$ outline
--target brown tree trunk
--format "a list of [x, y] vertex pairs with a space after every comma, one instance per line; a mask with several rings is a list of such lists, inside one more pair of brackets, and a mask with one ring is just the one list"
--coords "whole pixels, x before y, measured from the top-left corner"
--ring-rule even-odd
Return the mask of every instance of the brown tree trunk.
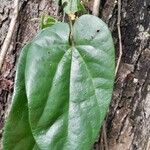
[[[112, 102], [106, 124], [107, 134], [108, 139], [107, 139], [109, 150], [150, 150], [150, 44], [150, 0], [122, 0], [121, 19], [121, 24], [120, 26], [122, 35], [123, 53], [122, 61], [120, 69], [116, 78], [116, 82], [114, 90]], [[103, 7], [102, 16], [105, 21], [108, 22], [109, 26], [112, 30], [116, 46], [116, 52], [118, 52], [118, 46], [119, 48], [118, 40], [118, 36], [116, 23], [117, 13], [117, 6], [113, 0], [107, 0]]]
[[[105, 150], [108, 144], [108, 150], [150, 150], [150, 48], [149, 44], [150, 38], [150, 0], [122, 0], [121, 11], [121, 24], [120, 26], [122, 35], [123, 53], [122, 61], [120, 67], [116, 80], [114, 90], [112, 102], [106, 122], [106, 131], [107, 139], [104, 140], [102, 133], [100, 138], [94, 146], [94, 149], [99, 150]], [[0, 77], [0, 136], [2, 136], [2, 130], [5, 118], [7, 115], [11, 101], [11, 97], [13, 90], [13, 84], [16, 67], [15, 64], [20, 52], [22, 46], [34, 36], [39, 28], [39, 23], [37, 19], [44, 12], [56, 17], [59, 18], [60, 14], [58, 16], [58, 9], [52, 0], [22, 0], [20, 3], [20, 11], [16, 27], [13, 36], [11, 44], [4, 63], [2, 73]], [[117, 1], [113, 0], [101, 0], [101, 17], [109, 26], [113, 34], [114, 41], [116, 46], [116, 53], [118, 58], [118, 49], [119, 45], [118, 41], [117, 20], [117, 12], [118, 8]], [[8, 30], [9, 25], [12, 12], [13, 1], [7, 0], [0, 2], [0, 46], [2, 46], [5, 37]]]

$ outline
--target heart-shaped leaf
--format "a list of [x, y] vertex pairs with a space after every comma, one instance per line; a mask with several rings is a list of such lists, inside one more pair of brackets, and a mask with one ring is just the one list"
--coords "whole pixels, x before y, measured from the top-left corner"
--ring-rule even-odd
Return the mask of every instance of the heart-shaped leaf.
[[24, 48], [19, 62], [18, 67], [14, 92], [12, 108], [7, 122], [5, 128], [3, 146], [4, 144], [4, 150], [21, 150], [19, 149], [30, 150], [32, 149], [37, 150], [90, 150], [98, 135], [109, 106], [113, 89], [115, 61], [114, 60], [114, 48], [111, 35], [105, 23], [95, 16], [85, 15], [77, 19], [73, 27], [74, 45], [76, 46], [70, 46], [68, 41], [69, 35], [69, 28], [68, 24], [62, 23], [57, 23], [49, 28], [44, 29], [33, 41]]

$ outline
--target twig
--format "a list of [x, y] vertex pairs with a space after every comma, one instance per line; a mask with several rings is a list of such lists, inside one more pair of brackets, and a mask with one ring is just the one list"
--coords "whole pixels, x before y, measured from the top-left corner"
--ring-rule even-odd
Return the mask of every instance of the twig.
[[17, 20], [19, 8], [19, 0], [14, 0], [14, 10], [13, 14], [9, 27], [7, 35], [2, 46], [1, 52], [0, 55], [0, 70], [1, 70], [5, 57], [11, 42], [11, 40], [15, 26]]
[[64, 11], [63, 14], [62, 22], [65, 22], [65, 19], [66, 15]]
[[[118, 16], [117, 27], [118, 31], [119, 43], [119, 55], [117, 63], [115, 72], [115, 76], [116, 76], [119, 68], [122, 56], [122, 42], [121, 31], [120, 27], [121, 17], [121, 0], [118, 0]], [[102, 132], [104, 140], [105, 150], [108, 150], [107, 136], [106, 131], [106, 120], [104, 123]]]
[[106, 122], [105, 120], [103, 126], [102, 130], [103, 134], [104, 144], [105, 150], [108, 150], [108, 144], [107, 139], [106, 126]]
[[[74, 20], [74, 14], [72, 15], [73, 14], [69, 14], [68, 16], [69, 20], [69, 26], [70, 30], [69, 37], [69, 42], [71, 46], [74, 46], [73, 31], [73, 22], [72, 21]], [[73, 18], [71, 18], [72, 16], [73, 16]]]
[[99, 16], [99, 11], [101, 0], [94, 0], [93, 7], [93, 9], [92, 14], [96, 16]]
[[103, 138], [104, 140], [103, 133], [103, 126], [102, 129], [100, 140], [100, 144], [98, 150], [104, 150], [104, 143]]
[[[116, 76], [119, 68], [122, 56], [122, 42], [121, 31], [120, 27], [121, 17], [121, 0], [118, 0], [118, 16], [117, 27], [118, 31], [119, 43], [119, 55], [117, 63], [115, 72], [115, 76]], [[106, 131], [106, 120], [104, 123], [102, 132], [104, 140], [105, 150], [108, 150], [107, 136]]]
[[150, 139], [149, 137], [148, 142], [146, 148], [146, 150], [149, 150], [150, 148]]
[[120, 27], [121, 17], [121, 0], [118, 0], [118, 16], [117, 27], [118, 31], [119, 45], [119, 55], [116, 67], [115, 74], [116, 76], [120, 65], [120, 64], [122, 56], [122, 42], [121, 31]]

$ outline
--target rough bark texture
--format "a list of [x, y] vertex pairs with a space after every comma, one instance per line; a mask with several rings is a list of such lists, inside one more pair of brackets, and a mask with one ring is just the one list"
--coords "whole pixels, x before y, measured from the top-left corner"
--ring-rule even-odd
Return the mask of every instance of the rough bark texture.
[[[123, 56], [121, 66], [117, 77], [115, 86], [114, 90], [112, 103], [110, 108], [110, 112], [108, 116], [106, 125], [107, 129], [108, 145], [110, 150], [150, 150], [150, 102], [150, 39], [150, 0], [122, 0], [122, 7], [121, 16], [122, 20], [120, 25], [122, 34]], [[117, 5], [113, 4], [111, 0], [107, 0], [104, 6], [103, 17], [108, 23], [113, 32], [114, 38], [116, 42], [116, 51], [118, 51], [117, 33], [116, 24], [116, 18]], [[106, 10], [111, 10], [112, 7], [114, 7], [112, 14], [107, 15], [108, 11]], [[108, 15], [110, 18], [106, 19]]]
[[[123, 50], [123, 55], [121, 65], [116, 80], [111, 107], [106, 122], [106, 129], [108, 149], [111, 150], [150, 150], [150, 44], [150, 0], [122, 0], [121, 19], [121, 26]], [[52, 0], [22, 0], [20, 3], [20, 10], [17, 24], [14, 33], [12, 41], [4, 63], [2, 72], [0, 76], [0, 138], [2, 135], [2, 130], [4, 123], [5, 117], [8, 113], [11, 101], [11, 97], [13, 90], [13, 84], [16, 67], [15, 65], [22, 46], [34, 36], [39, 28], [37, 19], [42, 13], [47, 12], [51, 15], [59, 17], [57, 11], [58, 9]], [[117, 17], [117, 4], [115, 0], [101, 0], [101, 17], [109, 26], [113, 34], [114, 40], [116, 47], [116, 53], [118, 57], [118, 46]], [[0, 46], [2, 45], [8, 29], [12, 12], [12, 5], [13, 1], [6, 0], [0, 2]], [[94, 149], [99, 150], [107, 149], [102, 134], [94, 146]]]

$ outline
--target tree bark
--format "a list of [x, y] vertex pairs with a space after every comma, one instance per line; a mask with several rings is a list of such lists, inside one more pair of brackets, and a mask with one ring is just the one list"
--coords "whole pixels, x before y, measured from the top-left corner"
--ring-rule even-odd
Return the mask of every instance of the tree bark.
[[[112, 101], [109, 113], [106, 120], [106, 130], [107, 140], [104, 141], [103, 134], [101, 134], [100, 138], [95, 144], [93, 149], [98, 150], [102, 150], [106, 149], [106, 145], [108, 145], [108, 150], [150, 150], [150, 45], [149, 47], [150, 39], [150, 0], [122, 0], [121, 11], [121, 25], [120, 25], [122, 37], [123, 53], [122, 61], [116, 78]], [[15, 65], [21, 49], [25, 43], [31, 39], [39, 29], [39, 23], [37, 19], [44, 12], [56, 17], [59, 19], [61, 15], [58, 12], [58, 8], [52, 0], [22, 0], [20, 4], [20, 8], [18, 20], [13, 36], [11, 44], [4, 63], [2, 72], [0, 76], [0, 136], [2, 136], [2, 129], [4, 125], [4, 121], [9, 111], [13, 89], [13, 84], [16, 67]], [[100, 12], [100, 16], [108, 25], [112, 32], [116, 49], [116, 58], [118, 58], [118, 49], [119, 45], [118, 41], [117, 20], [117, 11], [118, 6], [116, 0], [101, 0]], [[13, 1], [6, 0], [0, 3], [0, 46], [2, 46], [5, 37], [8, 30], [9, 25], [12, 12], [12, 7]]]

